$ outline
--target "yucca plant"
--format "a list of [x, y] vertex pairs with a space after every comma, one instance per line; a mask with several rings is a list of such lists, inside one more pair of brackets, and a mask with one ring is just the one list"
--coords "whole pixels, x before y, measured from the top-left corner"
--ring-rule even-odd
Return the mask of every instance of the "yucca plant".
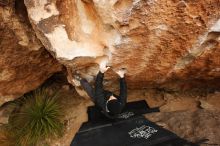
[[49, 91], [45, 89], [38, 89], [27, 95], [23, 95], [25, 96], [18, 102], [20, 106], [11, 116], [9, 119], [9, 124], [13, 134], [16, 140], [18, 145], [26, 146], [27, 145], [36, 145], [38, 141], [40, 141], [52, 136], [56, 136], [62, 134], [63, 125], [60, 120], [62, 111], [60, 110], [62, 109], [58, 101], [58, 97], [61, 95], [57, 92], [49, 93]]
[[0, 128], [0, 145], [3, 146], [15, 146], [16, 144], [12, 136], [8, 130], [8, 128], [7, 124], [5, 125], [1, 125]]

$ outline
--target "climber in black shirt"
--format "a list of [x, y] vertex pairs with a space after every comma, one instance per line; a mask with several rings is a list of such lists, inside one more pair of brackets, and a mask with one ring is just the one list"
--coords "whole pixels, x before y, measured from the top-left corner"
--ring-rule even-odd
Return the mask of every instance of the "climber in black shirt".
[[126, 69], [123, 68], [117, 71], [116, 73], [119, 75], [120, 79], [120, 92], [119, 96], [118, 96], [111, 92], [107, 90], [104, 90], [103, 85], [103, 83], [104, 73], [110, 68], [106, 66], [106, 62], [104, 61], [99, 64], [99, 71], [96, 78], [95, 83], [95, 88], [94, 88], [89, 84], [87, 80], [83, 79], [82, 80], [79, 76], [75, 76], [75, 80], [76, 79], [81, 82], [80, 83], [83, 88], [86, 92], [92, 99], [96, 106], [100, 108], [104, 114], [106, 116], [109, 118], [114, 118], [119, 114], [121, 113], [126, 104], [127, 98], [127, 87], [124, 75], [126, 73]]

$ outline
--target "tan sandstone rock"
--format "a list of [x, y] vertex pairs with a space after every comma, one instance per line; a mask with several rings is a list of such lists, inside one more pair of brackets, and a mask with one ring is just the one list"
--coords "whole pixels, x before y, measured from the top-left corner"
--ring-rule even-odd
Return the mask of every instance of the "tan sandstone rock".
[[145, 117], [150, 120], [156, 123], [173, 132], [179, 136], [183, 138], [193, 142], [198, 142], [205, 139], [209, 140], [199, 146], [215, 145], [217, 145], [216, 146], [220, 144], [220, 124], [219, 126], [220, 120], [219, 111], [199, 110], [193, 112], [191, 111], [185, 111], [173, 112], [161, 113], [163, 112], [158, 113], [146, 114]]
[[55, 72], [62, 70], [61, 69], [61, 65], [54, 59], [51, 56], [44, 48], [40, 42], [37, 38], [29, 22], [24, 4], [19, 0], [15, 1], [5, 1], [6, 3], [0, 3], [0, 106], [4, 103], [22, 95], [27, 92], [36, 88]]
[[[88, 0], [25, 0], [25, 3], [31, 23], [37, 33], [38, 38], [42, 41], [43, 45], [62, 63], [69, 69], [69, 82], [71, 82], [72, 76], [77, 69], [88, 79], [92, 81], [98, 70], [96, 60], [102, 56], [108, 56], [110, 60], [109, 64], [115, 70], [121, 67], [128, 68], [127, 80], [130, 88], [154, 87], [159, 86], [174, 89], [180, 89], [185, 90], [196, 86], [206, 88], [209, 84], [209, 87], [219, 87], [220, 82], [220, 12], [219, 10], [220, 4], [219, 0], [193, 0], [195, 1], [184, 0]], [[106, 79], [108, 81], [113, 78], [114, 74], [112, 70], [108, 72]]]

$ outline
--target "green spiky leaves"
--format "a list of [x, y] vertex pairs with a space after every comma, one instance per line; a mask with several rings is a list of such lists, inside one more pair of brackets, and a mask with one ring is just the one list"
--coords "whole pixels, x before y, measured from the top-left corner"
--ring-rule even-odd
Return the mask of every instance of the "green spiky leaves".
[[58, 101], [58, 97], [61, 95], [57, 92], [49, 93], [49, 91], [45, 89], [39, 89], [27, 95], [26, 95], [18, 102], [21, 106], [20, 108], [15, 111], [12, 115], [9, 120], [9, 124], [14, 132], [13, 132], [18, 142], [17, 143], [21, 145], [34, 145], [39, 141], [44, 140], [44, 139], [52, 136], [61, 135], [62, 133], [63, 125], [60, 120], [62, 111], [60, 110], [62, 109]]

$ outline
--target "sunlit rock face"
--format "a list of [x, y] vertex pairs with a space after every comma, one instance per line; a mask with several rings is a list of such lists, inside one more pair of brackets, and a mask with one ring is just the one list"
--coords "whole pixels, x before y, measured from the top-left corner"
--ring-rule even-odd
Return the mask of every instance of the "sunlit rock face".
[[116, 80], [116, 76], [112, 71], [124, 67], [128, 69], [127, 80], [130, 88], [161, 87], [186, 90], [195, 87], [219, 87], [220, 81], [220, 10], [219, 12], [220, 4], [219, 0], [196, 0], [192, 1], [188, 0], [90, 0], [25, 0], [25, 4], [27, 8], [29, 19], [38, 37], [46, 48], [55, 57], [68, 68], [68, 78], [70, 83], [73, 75], [77, 69], [81, 72], [82, 76], [92, 82], [98, 70], [97, 61], [101, 56], [109, 56], [109, 65], [114, 69], [107, 72], [106, 79], [106, 85], [109, 85]]
[[54, 73], [61, 70], [61, 66], [44, 48], [40, 42], [37, 38], [29, 22], [24, 4], [24, 2], [22, 6], [22, 1], [18, 0], [19, 1], [5, 1], [6, 6], [1, 0], [0, 7], [0, 106], [4, 103], [20, 96], [27, 92], [36, 88], [40, 85], [49, 77]]

